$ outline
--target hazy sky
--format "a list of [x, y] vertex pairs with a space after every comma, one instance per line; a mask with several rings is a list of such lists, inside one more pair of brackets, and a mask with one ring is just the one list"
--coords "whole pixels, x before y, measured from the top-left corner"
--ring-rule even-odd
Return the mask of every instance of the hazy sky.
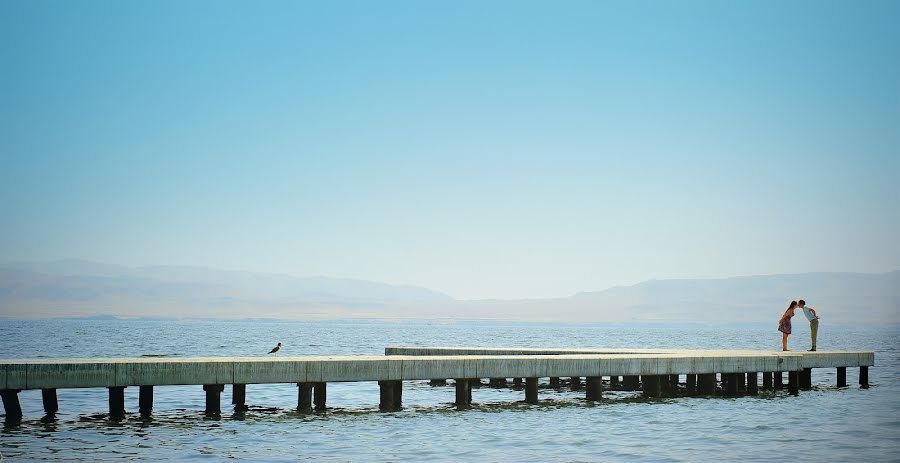
[[460, 298], [560, 296], [653, 278], [685, 278], [814, 271], [889, 271], [900, 265], [900, 2], [811, 1], [441, 2], [9, 1], [0, 2], [0, 261], [79, 258], [126, 265], [181, 264], [294, 274], [351, 277], [425, 286]]

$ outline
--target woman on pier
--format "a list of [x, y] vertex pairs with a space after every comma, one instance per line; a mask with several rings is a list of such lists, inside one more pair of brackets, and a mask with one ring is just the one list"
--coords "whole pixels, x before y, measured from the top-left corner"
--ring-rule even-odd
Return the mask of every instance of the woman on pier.
[[795, 315], [794, 311], [798, 304], [797, 301], [792, 301], [789, 306], [780, 319], [779, 322], [778, 330], [783, 333], [782, 338], [783, 351], [788, 351], [787, 344], [788, 337], [791, 333], [791, 318]]

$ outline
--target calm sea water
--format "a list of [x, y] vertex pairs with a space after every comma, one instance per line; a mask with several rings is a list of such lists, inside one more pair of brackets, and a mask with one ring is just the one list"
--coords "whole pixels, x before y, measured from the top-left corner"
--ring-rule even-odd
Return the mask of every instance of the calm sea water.
[[[814, 370], [814, 389], [794, 397], [781, 392], [741, 398], [679, 398], [645, 401], [627, 392], [607, 393], [600, 404], [584, 402], [582, 393], [541, 390], [541, 405], [523, 405], [523, 391], [482, 387], [473, 391], [474, 408], [463, 412], [452, 409], [453, 387], [430, 387], [427, 382], [405, 382], [402, 412], [379, 413], [377, 383], [329, 384], [328, 413], [308, 415], [297, 414], [295, 385], [248, 385], [247, 400], [252, 409], [242, 417], [229, 413], [230, 387], [222, 394], [224, 416], [218, 420], [204, 418], [202, 386], [157, 387], [152, 420], [137, 418], [137, 388], [125, 389], [129, 418], [116, 424], [105, 419], [106, 389], [59, 390], [60, 413], [56, 422], [43, 424], [40, 391], [23, 391], [20, 395], [26, 421], [0, 431], [0, 451], [8, 461], [47, 460], [76, 461], [136, 460], [375, 461], [709, 461], [713, 460], [790, 461], [900, 461], [900, 332], [896, 329], [858, 329], [830, 326], [824, 320], [819, 335], [820, 349], [875, 350], [877, 366], [870, 369], [871, 389], [857, 388], [857, 369], [848, 369], [850, 387], [836, 390], [834, 370]], [[576, 326], [467, 325], [79, 320], [29, 321], [0, 321], [0, 358], [169, 355], [176, 356], [261, 356], [278, 341], [285, 342], [285, 355], [382, 354], [386, 345], [723, 348], [780, 349], [780, 334], [773, 329], [632, 329]], [[797, 322], [791, 348], [807, 348], [808, 332]]]

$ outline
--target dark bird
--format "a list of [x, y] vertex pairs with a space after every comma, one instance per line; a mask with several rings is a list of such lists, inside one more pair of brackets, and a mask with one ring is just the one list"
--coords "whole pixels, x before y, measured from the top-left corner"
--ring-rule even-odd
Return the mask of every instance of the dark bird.
[[280, 342], [268, 353], [271, 354], [275, 354], [277, 357], [277, 353], [281, 350], [282, 347], [282, 343]]

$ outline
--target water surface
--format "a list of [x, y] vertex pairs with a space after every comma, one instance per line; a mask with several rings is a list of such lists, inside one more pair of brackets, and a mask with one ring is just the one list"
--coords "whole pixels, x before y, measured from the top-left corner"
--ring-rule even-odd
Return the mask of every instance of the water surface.
[[[229, 409], [230, 387], [222, 394], [224, 416], [217, 421], [203, 417], [204, 395], [201, 386], [155, 387], [154, 417], [143, 421], [137, 415], [137, 388], [126, 388], [127, 420], [117, 423], [106, 420], [106, 389], [58, 390], [60, 412], [55, 422], [41, 423], [42, 408], [39, 390], [20, 393], [25, 418], [23, 424], [0, 431], [0, 451], [11, 461], [201, 460], [244, 459], [262, 461], [461, 461], [684, 461], [741, 460], [843, 461], [847, 460], [898, 461], [900, 450], [900, 333], [895, 329], [855, 329], [823, 325], [819, 334], [820, 349], [875, 350], [877, 366], [870, 369], [870, 390], [856, 387], [857, 369], [848, 369], [849, 388], [835, 389], [836, 375], [833, 369], [814, 369], [814, 389], [794, 397], [782, 392], [735, 398], [677, 398], [645, 401], [629, 393], [606, 392], [604, 401], [596, 404], [583, 400], [583, 392], [541, 390], [539, 406], [522, 404], [523, 390], [480, 388], [473, 391], [474, 409], [462, 411], [453, 410], [454, 388], [429, 386], [427, 382], [404, 382], [402, 412], [379, 413], [377, 383], [329, 383], [327, 413], [307, 415], [296, 413], [296, 385], [248, 385], [248, 414], [234, 414]], [[745, 349], [780, 349], [780, 333], [764, 329], [650, 328], [619, 328], [584, 326], [397, 324], [83, 320], [17, 321], [0, 321], [0, 358], [47, 357], [222, 356], [261, 356], [280, 340], [285, 344], [285, 355], [382, 354], [386, 345], [508, 346], [513, 347], [607, 347]], [[800, 326], [791, 338], [792, 348], [803, 349], [807, 334]]]

